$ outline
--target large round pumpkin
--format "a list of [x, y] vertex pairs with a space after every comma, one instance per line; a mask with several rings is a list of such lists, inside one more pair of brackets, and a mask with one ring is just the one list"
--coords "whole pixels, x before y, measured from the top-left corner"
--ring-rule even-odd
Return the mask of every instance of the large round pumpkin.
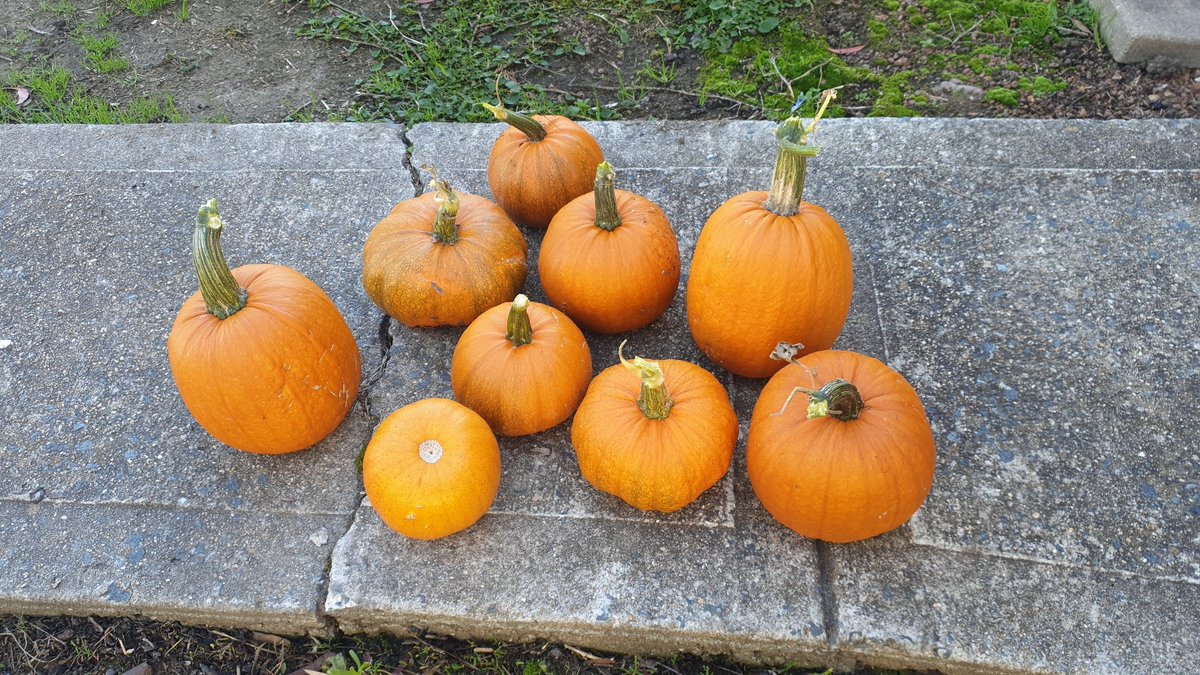
[[604, 162], [597, 169], [594, 191], [575, 198], [554, 216], [543, 240], [538, 263], [540, 281], [551, 303], [587, 329], [608, 334], [626, 332], [646, 326], [662, 315], [674, 299], [680, 275], [680, 258], [677, 238], [666, 216], [658, 206], [642, 196], [615, 188], [615, 173], [610, 163]]
[[426, 399], [398, 409], [380, 423], [366, 449], [363, 460], [364, 487], [374, 509], [388, 526], [410, 538], [429, 540], [444, 537], [466, 529], [478, 521], [490, 507], [498, 493], [501, 471], [499, 444], [487, 424], [479, 415], [456, 402], [444, 399]]
[[579, 125], [565, 117], [556, 115], [530, 117], [499, 107], [484, 104], [499, 119], [510, 125], [495, 142], [488, 161], [488, 181], [494, 199], [516, 222], [532, 228], [546, 228], [558, 210], [576, 197], [590, 191], [595, 168], [604, 158], [601, 148], [592, 136]]
[[436, 192], [401, 202], [370, 233], [363, 251], [363, 285], [369, 297], [389, 315], [410, 327], [466, 325], [485, 310], [511, 298], [523, 287], [527, 273], [527, 245], [523, 236], [501, 208], [483, 197], [453, 191], [449, 183], [435, 178], [433, 182]]
[[230, 271], [219, 245], [223, 224], [214, 199], [201, 208], [193, 239], [193, 258], [201, 289], [185, 302], [174, 323], [167, 344], [172, 373], [184, 403], [200, 425], [221, 443], [252, 453], [279, 454], [302, 450], [322, 440], [341, 423], [356, 399], [362, 377], [359, 349], [341, 313], [319, 286], [291, 268], [277, 265], [246, 265]]
[[800, 118], [791, 118], [779, 127], [779, 153], [770, 192], [748, 192], [729, 199], [714, 212], [704, 227], [696, 245], [687, 288], [688, 325], [697, 344], [708, 357], [726, 369], [747, 377], [768, 377], [783, 366], [767, 357], [776, 343], [783, 340], [804, 345], [805, 353], [831, 348], [843, 328], [849, 312], [854, 282], [851, 251], [846, 236], [835, 220], [821, 207], [802, 201], [807, 158], [816, 154], [816, 148], [805, 144], [813, 126], [805, 128]]
[[824, 351], [809, 354], [780, 370], [763, 389], [754, 410], [748, 439], [747, 466], [752, 487], [767, 511], [780, 522], [803, 536], [831, 542], [852, 542], [885, 533], [907, 522], [922, 504], [931, 489], [935, 466], [934, 438], [919, 396], [903, 377], [876, 359], [848, 351]]
[[572, 426], [572, 441], [583, 477], [597, 489], [616, 496], [636, 508], [647, 511], [673, 512], [689, 505], [727, 473], [738, 434], [738, 420], [725, 390], [717, 379], [701, 367], [679, 360], [652, 362], [639, 358], [627, 363], [622, 356], [622, 364], [609, 367], [594, 379], [577, 411]]
[[456, 400], [479, 413], [497, 434], [508, 436], [527, 435], [548, 429], [566, 420], [575, 410], [586, 391], [592, 375], [591, 353], [583, 335], [570, 319], [547, 305], [529, 302], [525, 295], [519, 295], [514, 302], [501, 304], [485, 312], [470, 325], [459, 339], [452, 361], [451, 382]]

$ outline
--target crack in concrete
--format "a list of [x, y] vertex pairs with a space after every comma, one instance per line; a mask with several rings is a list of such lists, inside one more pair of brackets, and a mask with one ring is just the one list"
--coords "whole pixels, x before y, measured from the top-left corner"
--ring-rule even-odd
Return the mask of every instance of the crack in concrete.
[[412, 156], [414, 152], [415, 146], [408, 137], [407, 132], [407, 128], [403, 128], [399, 135], [406, 148], [406, 152], [403, 158], [403, 165], [408, 169], [413, 186], [414, 192], [414, 197], [420, 196], [425, 190], [425, 184], [421, 177], [420, 172], [417, 167], [412, 164]]
[[837, 650], [837, 643], [839, 638], [838, 601], [835, 588], [836, 574], [834, 555], [832, 547], [827, 543], [820, 541], [815, 541], [818, 573], [818, 590], [827, 645]]

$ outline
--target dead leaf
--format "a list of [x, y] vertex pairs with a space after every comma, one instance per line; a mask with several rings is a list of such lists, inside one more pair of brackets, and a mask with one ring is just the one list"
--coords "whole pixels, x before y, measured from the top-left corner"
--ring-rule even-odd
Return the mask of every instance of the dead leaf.
[[256, 642], [264, 644], [269, 644], [278, 647], [285, 648], [291, 645], [291, 641], [280, 636], [265, 633], [253, 632], [252, 635], [252, 639]]
[[17, 106], [23, 106], [29, 101], [31, 94], [29, 89], [22, 87], [6, 87], [5, 90], [13, 92], [15, 96]]
[[414, 0], [414, 4], [421, 6], [428, 6], [433, 4], [434, 0]]
[[853, 54], [861, 51], [866, 47], [866, 43], [860, 45], [843, 48], [829, 48], [829, 51], [834, 54], [845, 55]]
[[1092, 31], [1081, 21], [1075, 17], [1071, 17], [1070, 19], [1073, 25], [1078, 29], [1088, 36], [1092, 36]]

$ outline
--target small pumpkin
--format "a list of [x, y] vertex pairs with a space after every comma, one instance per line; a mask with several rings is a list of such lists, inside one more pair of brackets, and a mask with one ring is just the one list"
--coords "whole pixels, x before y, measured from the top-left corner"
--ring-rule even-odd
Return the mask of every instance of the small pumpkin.
[[[768, 381], [755, 406], [748, 438], [747, 469], [754, 491], [768, 512], [783, 525], [806, 537], [839, 543], [857, 541], [883, 534], [907, 522], [925, 500], [931, 488], [935, 469], [935, 447], [932, 431], [919, 396], [902, 376], [875, 358], [847, 351], [821, 351], [796, 359], [799, 350], [784, 343], [774, 352], [781, 361], [791, 362]], [[797, 394], [804, 394], [809, 400], [806, 410]]]
[[723, 477], [729, 469], [738, 434], [738, 420], [724, 388], [714, 376], [699, 366], [678, 359], [653, 362], [640, 358], [627, 362], [619, 352], [621, 363], [605, 370], [594, 379], [573, 419], [572, 440], [583, 477], [599, 490], [616, 496], [632, 506], [645, 511], [675, 512], [691, 503]]
[[604, 158], [603, 151], [593, 137], [579, 125], [563, 116], [528, 116], [485, 103], [485, 107], [498, 119], [510, 125], [495, 142], [489, 157], [487, 173], [490, 189], [495, 200], [515, 221], [528, 227], [542, 229], [547, 227], [555, 213], [574, 198], [591, 190], [593, 171]]
[[500, 486], [501, 462], [498, 442], [482, 417], [466, 407], [448, 399], [427, 399], [399, 408], [380, 423], [367, 447], [363, 459], [364, 487], [374, 509], [388, 526], [407, 537], [424, 540], [438, 539], [466, 529], [482, 518], [494, 501]]
[[591, 354], [583, 334], [570, 319], [547, 305], [529, 302], [526, 296], [519, 294], [513, 302], [501, 304], [485, 312], [470, 325], [459, 339], [452, 361], [451, 382], [456, 400], [480, 414], [497, 434], [504, 436], [521, 436], [549, 429], [569, 418], [585, 394], [592, 375]]
[[615, 188], [615, 173], [610, 163], [604, 161], [597, 168], [593, 192], [579, 196], [562, 208], [553, 218], [543, 240], [538, 262], [539, 276], [550, 302], [588, 330], [609, 334], [631, 331], [648, 325], [662, 315], [674, 299], [680, 275], [680, 258], [677, 238], [666, 216], [658, 206], [642, 196]]
[[713, 361], [738, 375], [757, 378], [768, 377], [784, 365], [767, 357], [780, 339], [804, 345], [805, 353], [831, 348], [844, 326], [851, 303], [854, 276], [850, 246], [838, 223], [821, 207], [802, 201], [808, 159], [819, 151], [806, 143], [834, 94], [827, 92], [819, 112], [807, 128], [797, 116], [786, 121], [778, 128], [779, 150], [770, 192], [747, 192], [729, 199], [714, 212], [705, 225], [696, 245], [687, 288], [687, 312], [689, 327], [698, 346]]
[[167, 340], [170, 368], [183, 401], [198, 423], [218, 441], [240, 450], [261, 454], [279, 454], [297, 451], [316, 444], [340, 425], [356, 399], [361, 381], [360, 353], [345, 319], [321, 288], [295, 270], [281, 265], [246, 265], [230, 271], [219, 242], [224, 226], [215, 199], [200, 208], [193, 236], [193, 261], [201, 289], [183, 304]]
[[520, 231], [497, 205], [483, 197], [454, 191], [449, 183], [434, 175], [434, 191], [400, 203], [370, 232], [363, 251], [363, 285], [371, 300], [394, 318], [411, 327], [466, 325], [486, 310], [514, 296], [523, 287], [527, 274], [528, 245]]

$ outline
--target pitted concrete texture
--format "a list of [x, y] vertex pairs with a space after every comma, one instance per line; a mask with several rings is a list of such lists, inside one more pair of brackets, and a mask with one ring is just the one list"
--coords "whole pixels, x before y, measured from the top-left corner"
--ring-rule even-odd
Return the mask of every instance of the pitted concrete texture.
[[1152, 60], [1187, 67], [1200, 67], [1200, 5], [1190, 0], [1091, 0], [1092, 7], [1097, 11], [1100, 33], [1116, 61], [1123, 63], [1135, 63]]
[[[197, 206], [215, 196], [228, 225], [222, 243], [230, 264], [269, 262], [292, 266], [324, 288], [347, 317], [369, 374], [380, 366], [380, 316], [360, 291], [361, 248], [370, 227], [389, 204], [413, 190], [400, 128], [389, 126], [244, 126], [0, 127], [0, 241], [0, 420], [0, 501], [5, 513], [0, 559], [0, 611], [115, 612], [309, 630], [325, 621], [318, 613], [329, 555], [359, 501], [355, 459], [372, 432], [363, 396], [337, 431], [313, 449], [282, 457], [260, 457], [232, 450], [213, 440], [192, 419], [175, 390], [166, 355], [166, 339], [180, 306], [197, 288], [189, 257]], [[146, 539], [145, 557], [136, 566], [107, 564], [134, 537]], [[173, 556], [199, 547], [209, 553], [179, 561]], [[96, 585], [126, 590], [97, 596]], [[84, 554], [96, 562], [76, 571]]]
[[[0, 127], [5, 153], [0, 175], [0, 380], [0, 480], [0, 611], [121, 613], [305, 632], [331, 620], [344, 630], [405, 631], [410, 625], [466, 637], [558, 640], [599, 649], [724, 654], [755, 662], [933, 668], [949, 673], [1191, 673], [1200, 647], [1200, 383], [1199, 325], [1200, 123], [1192, 121], [831, 120], [818, 131], [806, 197], [826, 208], [847, 231], [855, 257], [856, 287], [850, 319], [837, 346], [879, 356], [906, 376], [926, 402], [939, 452], [933, 493], [909, 525], [873, 541], [837, 547], [804, 540], [772, 521], [755, 499], [745, 474], [745, 434], [762, 381], [733, 377], [702, 357], [687, 333], [683, 293], [695, 240], [712, 209], [735, 192], [766, 187], [774, 157], [773, 127], [766, 123], [586, 123], [618, 170], [618, 185], [658, 201], [679, 233], [685, 277], [666, 317], [622, 337], [587, 334], [597, 371], [615, 363], [619, 340], [630, 339], [626, 354], [697, 361], [726, 385], [742, 425], [731, 474], [689, 507], [669, 516], [642, 513], [588, 487], [579, 474], [566, 425], [525, 439], [502, 439], [503, 484], [491, 512], [467, 532], [434, 542], [411, 542], [386, 528], [362, 498], [354, 463], [376, 419], [422, 397], [449, 396], [449, 364], [461, 329], [412, 330], [382, 318], [360, 289], [361, 247], [370, 229], [397, 201], [414, 195], [404, 142], [414, 145], [411, 165], [432, 164], [461, 189], [487, 195], [486, 156], [503, 125], [420, 124], [403, 137], [395, 126]], [[323, 285], [348, 317], [372, 382], [346, 424], [318, 447], [289, 458], [257, 458], [219, 446], [191, 421], [170, 380], [164, 341], [180, 302], [195, 290], [188, 264], [189, 233], [197, 204], [214, 195], [223, 202], [229, 259], [288, 263]], [[530, 231], [530, 299], [545, 301], [535, 270], [542, 232]]]

